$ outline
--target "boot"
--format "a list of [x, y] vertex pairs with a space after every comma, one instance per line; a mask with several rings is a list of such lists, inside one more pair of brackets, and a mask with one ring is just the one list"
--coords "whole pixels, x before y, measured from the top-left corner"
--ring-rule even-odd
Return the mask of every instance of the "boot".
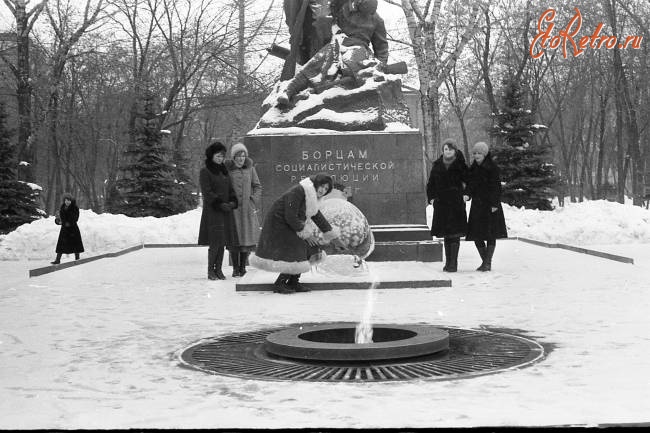
[[226, 278], [222, 271], [222, 266], [224, 254], [224, 247], [222, 246], [217, 249], [217, 251], [215, 257], [214, 267], [214, 271], [216, 275], [217, 279], [223, 280], [227, 279]]
[[274, 283], [274, 288], [273, 292], [275, 293], [288, 294], [295, 293], [295, 291], [289, 284], [289, 280], [292, 275], [286, 274], [280, 274]]
[[299, 283], [300, 274], [296, 274], [298, 275], [292, 275], [289, 279], [289, 284], [292, 289], [296, 292], [308, 292], [311, 290]]
[[79, 260], [80, 258], [80, 253], [75, 253], [75, 260]]
[[232, 277], [239, 277], [241, 276], [240, 269], [240, 264], [239, 262], [240, 258], [239, 251], [230, 251], [230, 256], [232, 264], [233, 271], [232, 273]]
[[63, 254], [57, 253], [56, 258], [53, 262], [49, 262], [52, 264], [60, 264], [60, 260], [62, 255]]
[[291, 99], [299, 92], [305, 89], [309, 86], [309, 81], [307, 77], [302, 73], [298, 72], [290, 81], [287, 86], [285, 91], [279, 94], [277, 100], [279, 106], [284, 107], [292, 105]]
[[214, 265], [216, 260], [216, 250], [212, 248], [208, 248], [208, 279], [210, 280], [214, 280], [218, 279], [216, 274]]
[[449, 259], [447, 268], [447, 272], [457, 272], [458, 257], [460, 242], [461, 241], [456, 239], [449, 243]]
[[240, 252], [239, 255], [239, 272], [240, 276], [244, 276], [246, 273], [246, 265], [249, 253], [247, 252]]
[[487, 248], [484, 246], [480, 246], [476, 245], [476, 247], [482, 260], [482, 264], [475, 270], [480, 271], [484, 271], [486, 256], [486, 252]]
[[495, 249], [496, 244], [491, 244], [493, 245], [487, 245], [486, 251], [486, 255], [483, 267], [483, 271], [491, 271], [491, 265], [492, 259]]
[[446, 237], [444, 240], [444, 250], [445, 260], [445, 264], [443, 268], [443, 271], [447, 272], [449, 263], [450, 252], [449, 245], [450, 247], [449, 241]]

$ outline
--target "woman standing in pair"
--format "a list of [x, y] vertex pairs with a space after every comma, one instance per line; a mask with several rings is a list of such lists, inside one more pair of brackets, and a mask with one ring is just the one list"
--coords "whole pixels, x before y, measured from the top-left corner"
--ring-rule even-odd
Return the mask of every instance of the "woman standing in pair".
[[473, 154], [474, 160], [469, 170], [467, 194], [472, 201], [468, 223], [466, 240], [473, 240], [483, 262], [477, 271], [491, 271], [491, 265], [497, 238], [507, 238], [507, 231], [501, 201], [501, 183], [499, 171], [490, 154], [488, 145], [484, 142], [477, 142], [473, 148]]
[[451, 272], [457, 272], [458, 257], [460, 238], [466, 234], [467, 224], [467, 216], [463, 196], [467, 173], [467, 168], [463, 154], [457, 147], [454, 139], [446, 139], [443, 143], [441, 156], [433, 164], [427, 185], [427, 194], [428, 202], [433, 205], [433, 214], [431, 230], [431, 236], [444, 237], [445, 265], [442, 271]]
[[246, 263], [249, 253], [254, 250], [259, 238], [260, 228], [257, 212], [261, 204], [262, 187], [252, 161], [248, 156], [247, 148], [241, 143], [237, 143], [232, 146], [230, 151], [232, 160], [227, 160], [226, 164], [238, 202], [238, 206], [233, 212], [238, 238], [237, 243], [229, 249], [233, 268], [232, 277], [244, 276], [246, 272]]
[[206, 158], [205, 167], [200, 170], [199, 183], [203, 198], [203, 206], [199, 232], [198, 245], [208, 245], [208, 279], [212, 280], [221, 279], [226, 279], [222, 271], [222, 266], [224, 254], [224, 247], [230, 247], [238, 243], [236, 228], [232, 210], [237, 208], [237, 199], [226, 167], [224, 163], [227, 148], [220, 142], [213, 142], [205, 151]]
[[56, 259], [50, 264], [60, 264], [62, 254], [75, 254], [75, 260], [79, 260], [81, 252], [85, 252], [79, 228], [77, 224], [79, 217], [79, 209], [74, 198], [68, 193], [63, 193], [63, 203], [59, 210], [59, 214], [55, 220], [61, 225], [60, 231], [56, 247]]

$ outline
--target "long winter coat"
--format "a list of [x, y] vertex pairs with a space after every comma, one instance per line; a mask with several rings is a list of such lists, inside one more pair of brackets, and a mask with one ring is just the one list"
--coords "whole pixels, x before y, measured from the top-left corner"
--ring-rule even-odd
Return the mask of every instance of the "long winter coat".
[[463, 199], [464, 185], [467, 181], [467, 167], [462, 153], [457, 150], [455, 160], [446, 168], [442, 156], [436, 160], [432, 167], [427, 185], [427, 196], [429, 203], [433, 198], [433, 214], [431, 234], [437, 237], [460, 237], [466, 235], [467, 225], [467, 216], [465, 203]]
[[310, 270], [309, 254], [315, 252], [305, 241], [312, 232], [304, 227], [308, 217], [311, 218], [319, 229], [324, 233], [324, 239], [328, 241], [338, 236], [318, 209], [318, 201], [315, 189], [312, 182], [309, 178], [305, 178], [277, 199], [266, 214], [262, 231], [256, 251], [250, 258], [251, 265], [257, 268], [273, 272], [292, 274], [299, 274]]
[[[501, 195], [501, 182], [498, 168], [489, 153], [480, 165], [474, 161], [469, 170], [468, 183], [466, 193], [471, 199], [471, 205], [466, 240], [486, 240], [502, 238], [507, 238], [507, 231], [502, 206], [500, 201]], [[496, 207], [497, 211], [491, 213], [491, 207]]]
[[232, 246], [238, 243], [237, 233], [232, 210], [226, 211], [222, 210], [219, 205], [223, 203], [230, 203], [237, 208], [237, 199], [229, 176], [226, 169], [220, 170], [216, 164], [211, 164], [211, 168], [205, 167], [200, 170], [199, 183], [203, 198], [203, 204], [198, 241], [198, 245], [208, 245], [213, 247]]
[[71, 203], [67, 208], [64, 203], [59, 210], [59, 216], [61, 223], [61, 227], [56, 247], [56, 254], [68, 254], [85, 252], [79, 228], [77, 224], [79, 217], [79, 210], [74, 199]]
[[237, 168], [233, 160], [227, 160], [226, 164], [237, 199], [238, 203], [238, 207], [233, 211], [238, 237], [238, 241], [236, 245], [243, 250], [250, 250], [254, 248], [259, 239], [261, 229], [258, 217], [258, 210], [261, 205], [262, 186], [260, 182], [252, 160], [247, 157], [242, 168]]

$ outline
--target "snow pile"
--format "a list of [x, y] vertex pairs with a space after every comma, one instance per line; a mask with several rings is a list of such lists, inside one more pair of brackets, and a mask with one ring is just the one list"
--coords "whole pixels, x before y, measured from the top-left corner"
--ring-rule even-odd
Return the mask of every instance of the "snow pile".
[[572, 203], [565, 201], [565, 207], [558, 207], [553, 211], [542, 211], [530, 210], [503, 205], [509, 236], [514, 237], [521, 237], [548, 242], [582, 246], [586, 245], [650, 243], [650, 211], [641, 207], [610, 202], [603, 200]]
[[[133, 218], [124, 215], [104, 214], [97, 214], [90, 210], [80, 209], [79, 225], [85, 250], [82, 257], [92, 256], [121, 250], [146, 243], [181, 244], [197, 244], [201, 212], [200, 208], [185, 213], [164, 218], [147, 217]], [[19, 226], [15, 231], [0, 237], [0, 260], [43, 259], [54, 257], [60, 226], [55, 225], [53, 216]]]
[[[503, 204], [509, 237], [521, 237], [553, 243], [560, 243], [580, 246], [603, 244], [631, 244], [650, 243], [650, 209], [600, 200], [571, 203], [567, 200], [564, 207], [558, 207], [553, 211], [540, 211], [521, 209]], [[179, 244], [196, 244], [198, 236], [201, 208], [166, 218], [145, 217], [141, 218], [131, 218], [123, 215], [97, 214], [89, 210], [81, 210], [79, 224], [85, 249], [84, 257], [118, 251], [146, 243]], [[0, 236], [0, 260], [43, 259], [53, 258], [60, 226], [55, 225], [53, 216], [23, 225], [7, 235]], [[430, 205], [427, 209], [427, 219], [430, 223], [432, 210]]]
[[[558, 243], [579, 246], [606, 244], [623, 244], [650, 243], [650, 210], [636, 206], [630, 203], [622, 204], [601, 200], [578, 203], [572, 203], [567, 199], [564, 207], [557, 207], [552, 211], [542, 211], [519, 208], [503, 204], [503, 208], [509, 237], [521, 237], [551, 243]], [[431, 226], [432, 206], [427, 206], [427, 224]], [[471, 202], [467, 202], [467, 215], [469, 215]]]

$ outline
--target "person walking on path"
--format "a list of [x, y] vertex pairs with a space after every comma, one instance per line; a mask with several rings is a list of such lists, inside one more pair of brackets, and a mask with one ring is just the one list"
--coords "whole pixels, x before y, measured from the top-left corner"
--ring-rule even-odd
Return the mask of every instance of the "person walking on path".
[[64, 193], [63, 198], [63, 202], [59, 210], [59, 214], [55, 219], [61, 226], [56, 247], [56, 259], [50, 264], [60, 264], [62, 254], [75, 254], [75, 260], [79, 260], [81, 252], [85, 252], [79, 228], [77, 224], [79, 217], [79, 209], [74, 198], [68, 193]]
[[225, 161], [238, 202], [238, 206], [233, 212], [238, 238], [237, 243], [230, 248], [230, 252], [233, 269], [232, 277], [244, 276], [246, 272], [246, 264], [249, 253], [255, 249], [259, 238], [261, 228], [257, 213], [261, 203], [262, 186], [252, 161], [248, 156], [248, 151], [244, 144], [238, 142], [232, 146], [230, 151], [232, 159]]
[[496, 245], [496, 239], [508, 237], [501, 201], [501, 183], [499, 169], [492, 159], [488, 145], [484, 142], [477, 142], [473, 148], [474, 161], [470, 167], [465, 198], [472, 201], [470, 211], [466, 240], [473, 240], [483, 262], [476, 270], [481, 271], [491, 271], [492, 260]]
[[457, 272], [460, 237], [465, 236], [467, 228], [467, 218], [465, 202], [463, 197], [468, 171], [463, 154], [457, 147], [454, 139], [446, 139], [442, 146], [442, 154], [433, 164], [427, 184], [427, 194], [428, 202], [433, 205], [433, 215], [431, 229], [431, 236], [444, 237], [445, 263], [442, 271], [451, 272]]
[[302, 180], [277, 199], [266, 214], [257, 249], [251, 256], [250, 265], [263, 270], [280, 273], [274, 284], [274, 292], [284, 294], [310, 291], [299, 283], [300, 274], [311, 270], [310, 258], [318, 252], [318, 239], [306, 225], [307, 220], [311, 219], [322, 232], [324, 241], [333, 244], [338, 248], [344, 248], [338, 237], [340, 236], [339, 228], [333, 228], [319, 210], [319, 200], [332, 190], [332, 177], [324, 173], [320, 173]]
[[222, 271], [222, 267], [224, 252], [224, 247], [231, 247], [238, 244], [237, 233], [232, 210], [237, 209], [238, 203], [227, 168], [224, 163], [227, 148], [220, 142], [214, 142], [207, 147], [205, 153], [206, 157], [205, 167], [200, 170], [199, 183], [203, 198], [203, 206], [199, 230], [198, 245], [208, 245], [208, 279], [212, 280], [221, 279], [226, 279]]

